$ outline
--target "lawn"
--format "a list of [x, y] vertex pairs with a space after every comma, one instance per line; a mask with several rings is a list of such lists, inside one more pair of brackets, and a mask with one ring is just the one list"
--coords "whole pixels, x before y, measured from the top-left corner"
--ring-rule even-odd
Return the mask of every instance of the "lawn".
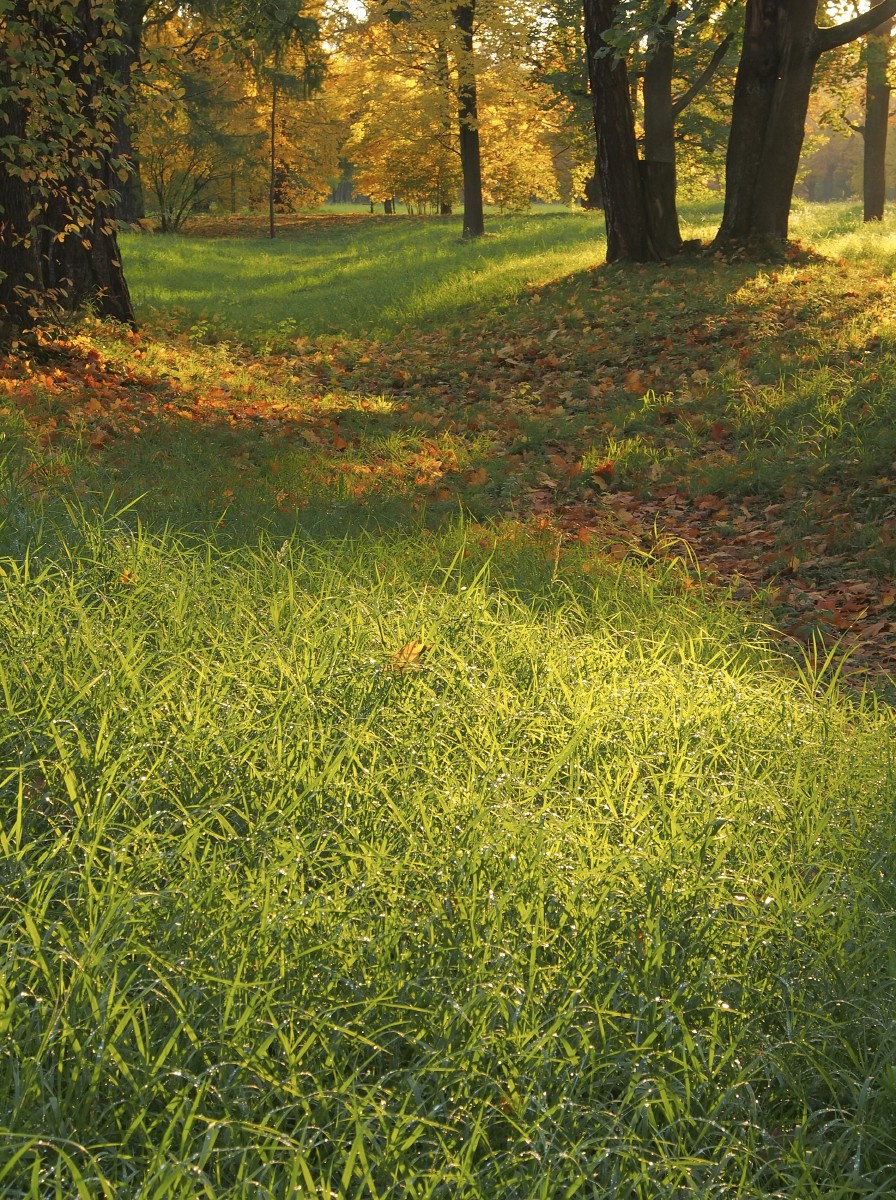
[[[465, 320], [473, 310], [512, 303], [527, 284], [538, 284], [593, 264], [602, 234], [602, 220], [592, 214], [559, 212], [521, 218], [491, 218], [488, 238], [471, 243], [462, 241], [460, 218], [369, 217], [363, 214], [282, 218], [284, 226], [273, 242], [265, 239], [261, 220], [205, 219], [194, 223], [194, 235], [169, 239], [135, 234], [123, 240], [128, 280], [139, 308], [166, 313], [181, 308], [194, 324], [254, 339], [332, 333], [361, 336], [391, 333], [407, 325], [435, 325]], [[235, 227], [251, 237], [225, 236]]]
[[[799, 215], [819, 251], [774, 265], [689, 258], [670, 269], [594, 269], [593, 219], [549, 214], [503, 225], [482, 248], [461, 246], [441, 221], [351, 222], [287, 232], [273, 249], [259, 240], [133, 238], [124, 251], [147, 327], [136, 335], [88, 323], [2, 365], [4, 457], [0, 469], [0, 679], [3, 689], [0, 849], [0, 1194], [4, 1197], [472, 1197], [858, 1197], [890, 1194], [896, 1153], [895, 729], [890, 705], [894, 360], [889, 227], [875, 244], [842, 207]], [[309, 240], [333, 271], [291, 308], [288, 275]], [[247, 300], [238, 324], [222, 299], [271, 271], [270, 316]], [[438, 301], [409, 328], [396, 317], [417, 296], [416, 261]], [[195, 265], [196, 308], [165, 264], [177, 253]], [[362, 324], [378, 271], [381, 324]]]

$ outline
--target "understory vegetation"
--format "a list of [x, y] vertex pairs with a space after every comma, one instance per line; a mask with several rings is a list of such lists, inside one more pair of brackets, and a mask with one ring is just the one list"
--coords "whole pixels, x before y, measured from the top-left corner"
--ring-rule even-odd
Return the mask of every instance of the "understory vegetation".
[[[271, 248], [250, 240], [185, 242], [195, 294], [152, 264], [172, 243], [144, 236], [124, 243], [145, 328], [137, 334], [88, 321], [4, 360], [0, 494], [0, 806], [0, 1195], [7, 1197], [271, 1198], [846, 1197], [889, 1196], [896, 1162], [895, 739], [891, 705], [894, 349], [887, 226], [872, 246], [843, 207], [801, 215], [817, 249], [765, 264], [691, 258], [671, 268], [585, 269], [595, 256], [592, 218], [527, 218], [472, 249], [447, 222], [302, 226]], [[278, 256], [268, 312], [238, 297]], [[392, 292], [376, 294], [359, 262], [392, 256]], [[428, 315], [409, 281], [412, 255], [442, 298]], [[315, 252], [329, 262], [325, 299], [314, 298]], [[218, 266], [226, 258], [246, 270], [231, 294]]]

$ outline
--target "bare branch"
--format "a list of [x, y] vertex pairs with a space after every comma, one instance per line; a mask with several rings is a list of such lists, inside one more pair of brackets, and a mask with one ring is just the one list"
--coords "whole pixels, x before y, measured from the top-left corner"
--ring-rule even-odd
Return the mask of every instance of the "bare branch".
[[882, 25], [896, 17], [896, 0], [880, 0], [882, 1], [867, 11], [849, 20], [834, 26], [815, 30], [814, 39], [814, 49], [816, 54], [820, 54], [853, 41], [875, 30]]

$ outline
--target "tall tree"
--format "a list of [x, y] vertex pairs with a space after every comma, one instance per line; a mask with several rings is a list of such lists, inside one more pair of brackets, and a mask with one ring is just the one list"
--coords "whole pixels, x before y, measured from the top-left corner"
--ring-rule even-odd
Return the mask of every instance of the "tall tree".
[[[673, 257], [682, 247], [677, 207], [676, 123], [692, 102], [710, 83], [724, 59], [732, 34], [725, 33], [706, 62], [702, 62], [683, 92], [674, 98], [673, 85], [676, 73], [676, 48], [680, 40], [679, 25], [689, 25], [692, 33], [707, 22], [701, 12], [695, 21], [693, 13], [683, 14], [678, 4], [673, 0], [649, 29], [643, 78], [643, 172], [651, 239], [656, 250], [664, 258]], [[703, 49], [705, 41], [697, 44]]]
[[[706, 52], [710, 38], [718, 39], [718, 21], [710, 22], [708, 9], [671, 0], [649, 0], [637, 9], [608, 0], [584, 0], [585, 30], [590, 70], [600, 180], [606, 207], [608, 258], [670, 258], [682, 248], [677, 212], [676, 122], [713, 79], [724, 58], [731, 36], [723, 32], [708, 58]], [[643, 158], [639, 160], [632, 97], [635, 93], [627, 66], [643, 56]], [[677, 50], [684, 46], [685, 69], [678, 61]], [[676, 79], [684, 88], [676, 98], [672, 91]], [[604, 189], [612, 187], [617, 196], [613, 199]]]
[[865, 13], [831, 27], [819, 27], [816, 23], [818, 0], [747, 0], [743, 43], [735, 86], [726, 167], [725, 209], [715, 244], [721, 248], [754, 241], [779, 242], [786, 240], [792, 196], [797, 173], [815, 67], [821, 55], [869, 33], [896, 16], [896, 0], [883, 0]]

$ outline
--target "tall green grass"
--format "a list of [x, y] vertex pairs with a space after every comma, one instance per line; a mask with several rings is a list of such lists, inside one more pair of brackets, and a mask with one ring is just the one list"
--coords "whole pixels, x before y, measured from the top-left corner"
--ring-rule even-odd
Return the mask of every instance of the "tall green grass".
[[[301, 536], [234, 549], [79, 511], [44, 518], [7, 482], [0, 565], [3, 713], [0, 866], [0, 1195], [7, 1197], [544, 1197], [889, 1196], [896, 1152], [892, 716], [868, 703], [842, 701], [828, 681], [784, 668], [737, 611], [678, 592], [676, 567], [559, 572], [550, 542], [502, 542], [494, 553], [465, 530], [317, 541]], [[431, 645], [419, 671], [393, 670], [393, 653], [411, 638]]]

